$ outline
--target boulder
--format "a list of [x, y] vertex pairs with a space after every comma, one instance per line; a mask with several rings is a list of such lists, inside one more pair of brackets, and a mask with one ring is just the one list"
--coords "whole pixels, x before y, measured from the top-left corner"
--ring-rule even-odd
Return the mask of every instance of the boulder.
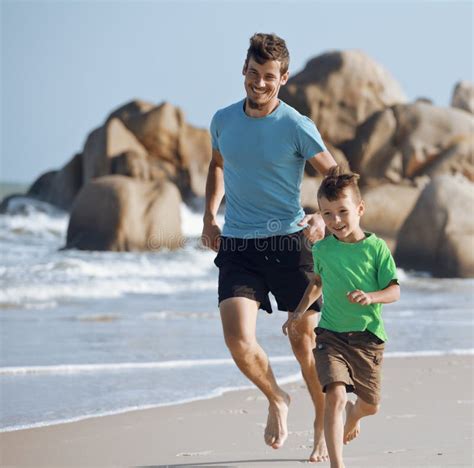
[[59, 170], [46, 172], [37, 179], [28, 190], [27, 196], [35, 199], [49, 203], [63, 210], [69, 210], [75, 197], [79, 191], [82, 185], [82, 154], [78, 153], [68, 163]]
[[303, 114], [308, 116], [315, 122], [325, 141], [337, 146], [346, 140], [350, 140], [354, 137], [357, 126], [363, 122], [372, 114], [389, 106], [407, 101], [399, 83], [378, 63], [361, 51], [355, 50], [333, 51], [318, 56], [307, 63], [303, 71], [292, 77], [280, 92], [280, 97]]
[[91, 132], [86, 141], [83, 151], [83, 180], [85, 184], [92, 179], [110, 174], [110, 169], [111, 159], [127, 151], [133, 151], [145, 159], [147, 156], [147, 151], [136, 138], [133, 133], [129, 131], [120, 119], [116, 118], [112, 118], [107, 120], [105, 124]]
[[451, 102], [451, 106], [462, 109], [474, 115], [474, 83], [469, 81], [459, 81], [456, 85], [453, 91]]
[[474, 277], [474, 219], [473, 215], [474, 197], [474, 184], [462, 176], [441, 175], [436, 177], [425, 187], [412, 211], [405, 221], [398, 234], [395, 258], [399, 267], [427, 271], [439, 277]]
[[414, 179], [425, 174], [436, 175], [443, 173], [471, 173], [473, 168], [472, 136], [474, 129], [474, 117], [463, 111], [452, 108], [440, 108], [421, 101], [413, 104], [403, 105], [396, 105], [374, 114], [357, 128], [356, 134], [353, 140], [342, 145], [343, 152], [347, 155], [352, 168], [363, 175], [362, 183], [369, 184], [377, 181], [398, 183], [403, 179]]
[[398, 233], [405, 220], [412, 210], [420, 194], [422, 187], [414, 185], [407, 185], [386, 183], [375, 187], [368, 187], [362, 191], [362, 197], [365, 203], [365, 212], [361, 220], [361, 224], [364, 230], [374, 232], [384, 238], [396, 239]]
[[211, 156], [211, 147], [209, 131], [203, 129], [199, 129], [187, 124], [182, 110], [166, 102], [151, 108], [147, 105], [134, 102], [122, 107], [112, 114], [120, 118], [127, 128], [145, 148], [152, 166], [159, 166], [178, 187], [183, 197], [187, 199], [192, 196], [203, 196], [205, 192], [205, 186], [207, 171]]
[[156, 105], [152, 103], [137, 99], [135, 99], [121, 106], [112, 112], [107, 119], [107, 122], [113, 118], [117, 118], [123, 122], [125, 122], [132, 116], [138, 114], [142, 114], [147, 112], [154, 108]]
[[30, 197], [43, 200], [48, 198], [51, 188], [51, 186], [55, 176], [58, 172], [57, 170], [51, 170], [53, 171], [48, 171], [39, 176], [33, 183], [28, 190], [26, 195]]
[[52, 181], [48, 196], [44, 201], [64, 210], [68, 211], [81, 188], [83, 183], [83, 179], [82, 166], [83, 168], [82, 154], [80, 153], [74, 156], [61, 170], [56, 173]]
[[147, 157], [132, 150], [130, 150], [113, 157], [110, 162], [110, 175], [122, 175], [144, 181], [153, 180], [152, 173], [152, 169]]
[[200, 197], [204, 197], [207, 177], [210, 160], [212, 153], [211, 140], [208, 130], [201, 129], [186, 125], [183, 129], [180, 136], [181, 142], [180, 146], [182, 154], [182, 160], [183, 166], [188, 173], [189, 181], [189, 187], [188, 194]]
[[317, 197], [317, 192], [322, 180], [321, 175], [316, 177], [304, 177], [302, 181], [301, 188], [301, 197], [300, 195], [301, 204], [306, 214], [314, 213], [319, 210], [319, 207]]
[[424, 168], [423, 173], [432, 177], [444, 174], [461, 174], [474, 183], [474, 134], [464, 134], [452, 140], [451, 144], [441, 151], [435, 159], [434, 159]]
[[156, 250], [162, 248], [174, 249], [182, 246], [180, 211], [181, 197], [176, 187], [170, 181], [144, 181], [120, 175], [113, 175], [98, 178], [86, 184], [79, 193], [73, 204], [67, 232], [66, 248], [75, 248], [83, 250], [134, 251]]

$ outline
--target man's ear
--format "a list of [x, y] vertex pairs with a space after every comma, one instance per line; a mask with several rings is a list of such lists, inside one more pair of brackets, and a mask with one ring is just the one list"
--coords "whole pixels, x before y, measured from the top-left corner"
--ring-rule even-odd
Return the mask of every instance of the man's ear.
[[280, 83], [282, 86], [286, 84], [289, 78], [289, 71], [286, 72], [286, 73], [281, 76], [281, 80]]
[[242, 71], [243, 76], [244, 75], [246, 75], [248, 66], [248, 64], [247, 59], [244, 63]]

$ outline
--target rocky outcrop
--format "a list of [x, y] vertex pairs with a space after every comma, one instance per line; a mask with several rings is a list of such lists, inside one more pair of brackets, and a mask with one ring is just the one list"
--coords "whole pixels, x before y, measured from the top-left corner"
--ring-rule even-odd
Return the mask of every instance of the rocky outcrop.
[[83, 174], [84, 184], [95, 178], [104, 176], [110, 174], [111, 159], [127, 151], [132, 151], [145, 159], [148, 157], [146, 150], [137, 139], [134, 134], [130, 132], [118, 118], [107, 119], [105, 124], [91, 132], [87, 138], [83, 151]]
[[280, 94], [281, 98], [300, 112], [315, 121], [325, 141], [337, 146], [344, 141], [353, 139], [357, 127], [375, 112], [397, 103], [406, 103], [406, 98], [398, 82], [380, 65], [361, 51], [354, 50], [329, 52], [316, 57], [307, 63], [304, 70], [290, 79], [286, 86], [281, 89]]
[[377, 233], [379, 235], [391, 239], [396, 239], [398, 232], [406, 219], [413, 209], [422, 189], [422, 186], [386, 183], [375, 187], [368, 187], [361, 193], [365, 203], [365, 212], [361, 220], [361, 224], [364, 230]]
[[198, 129], [186, 123], [183, 112], [167, 102], [157, 106], [143, 101], [136, 100], [128, 103], [112, 112], [103, 125], [95, 129], [87, 136], [82, 153], [75, 156], [61, 170], [48, 172], [40, 176], [30, 188], [28, 195], [37, 199], [45, 201], [65, 210], [69, 210], [76, 195], [84, 185], [100, 177], [111, 175], [122, 175], [144, 181], [162, 181], [167, 178], [178, 187], [183, 198], [187, 199], [194, 196], [204, 196], [207, 171], [211, 155], [211, 146], [209, 132], [204, 129]]
[[428, 271], [439, 277], [474, 277], [474, 219], [473, 215], [474, 197], [474, 184], [461, 176], [453, 176], [443, 175], [435, 178], [428, 184], [421, 194], [414, 208], [399, 231], [395, 257], [398, 265], [404, 268]]
[[181, 232], [180, 211], [181, 197], [176, 187], [170, 181], [143, 181], [124, 176], [115, 175], [97, 178], [85, 185], [78, 195], [73, 205], [67, 233], [66, 248], [75, 248], [85, 250], [134, 251], [153, 250], [164, 248], [174, 249], [181, 246], [183, 241]]
[[69, 210], [73, 202], [83, 183], [82, 160], [82, 154], [80, 153], [74, 156], [67, 164], [57, 171], [50, 171], [43, 174], [35, 181], [27, 192], [27, 196], [49, 203], [63, 210]]
[[459, 81], [456, 85], [453, 91], [451, 102], [451, 106], [461, 109], [474, 114], [474, 83], [469, 81]]
[[363, 182], [367, 184], [386, 181], [397, 183], [404, 179], [413, 179], [426, 174], [433, 176], [445, 173], [462, 173], [468, 177], [473, 173], [474, 164], [473, 147], [474, 117], [465, 112], [452, 108], [442, 108], [421, 102], [412, 104], [396, 105], [376, 113], [359, 126], [354, 139], [343, 144], [343, 151], [347, 154], [352, 168], [363, 175]]

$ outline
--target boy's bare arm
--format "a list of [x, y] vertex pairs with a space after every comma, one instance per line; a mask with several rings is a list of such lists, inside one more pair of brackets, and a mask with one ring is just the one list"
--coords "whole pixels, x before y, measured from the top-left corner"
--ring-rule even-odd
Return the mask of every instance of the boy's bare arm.
[[322, 290], [322, 284], [321, 279], [319, 275], [314, 275], [314, 276], [309, 283], [302, 298], [301, 299], [297, 307], [290, 315], [287, 321], [283, 324], [282, 329], [284, 335], [287, 335], [288, 327], [292, 321], [299, 320], [314, 302], [321, 296]]
[[360, 290], [355, 290], [348, 293], [347, 296], [351, 303], [357, 303], [361, 305], [367, 305], [379, 303], [384, 304], [392, 303], [398, 301], [400, 297], [400, 285], [393, 280], [385, 289], [368, 293]]

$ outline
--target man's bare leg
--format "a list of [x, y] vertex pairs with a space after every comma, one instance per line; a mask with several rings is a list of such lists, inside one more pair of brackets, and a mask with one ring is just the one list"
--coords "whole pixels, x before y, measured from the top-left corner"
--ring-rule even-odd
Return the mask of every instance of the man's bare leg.
[[370, 404], [358, 397], [355, 403], [347, 401], [346, 406], [346, 421], [344, 427], [344, 433], [343, 440], [344, 444], [347, 444], [358, 436], [360, 432], [360, 420], [364, 417], [376, 414], [379, 408], [379, 405]]
[[325, 413], [324, 427], [331, 468], [344, 468], [343, 457], [343, 438], [344, 430], [343, 415], [347, 399], [345, 384], [341, 382], [337, 382], [329, 385], [326, 390]]
[[239, 297], [226, 299], [220, 303], [220, 309], [225, 341], [236, 364], [244, 375], [250, 380], [262, 391], [269, 401], [269, 410], [265, 435], [265, 442], [270, 446], [276, 449], [283, 445], [287, 437], [287, 419], [290, 396], [280, 388], [276, 381], [267, 356], [256, 340], [256, 323], [259, 303], [250, 299]]
[[319, 462], [328, 460], [328, 453], [324, 436], [324, 409], [325, 399], [318, 379], [313, 351], [315, 347], [315, 336], [314, 329], [317, 324], [317, 313], [313, 311], [308, 311], [296, 324], [292, 321], [288, 333], [293, 351], [300, 365], [303, 377], [305, 381], [315, 409], [314, 432], [314, 441], [313, 450], [309, 458], [310, 462]]

